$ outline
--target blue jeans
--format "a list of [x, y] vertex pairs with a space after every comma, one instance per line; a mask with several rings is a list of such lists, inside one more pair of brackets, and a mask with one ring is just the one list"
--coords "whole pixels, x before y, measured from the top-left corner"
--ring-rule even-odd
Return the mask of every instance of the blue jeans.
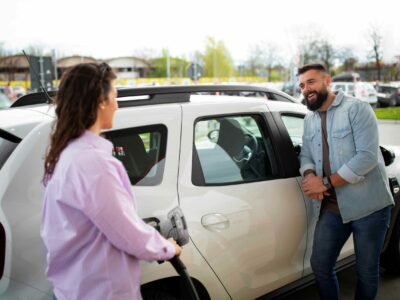
[[363, 218], [343, 224], [341, 217], [324, 208], [321, 213], [315, 229], [313, 248], [311, 259], [311, 266], [316, 278], [319, 294], [321, 299], [339, 299], [339, 285], [334, 267], [341, 250], [344, 244], [352, 232], [354, 242], [356, 261], [357, 279], [357, 283], [355, 299], [363, 299], [361, 300], [375, 299], [377, 293], [379, 278], [379, 264], [380, 254], [384, 243], [386, 232], [389, 226], [391, 211], [391, 205]]

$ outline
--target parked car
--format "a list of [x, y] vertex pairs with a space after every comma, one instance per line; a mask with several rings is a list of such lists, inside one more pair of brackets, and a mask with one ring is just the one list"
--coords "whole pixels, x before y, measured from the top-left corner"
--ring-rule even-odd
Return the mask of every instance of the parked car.
[[[185, 246], [181, 257], [194, 281], [201, 299], [270, 299], [309, 283], [313, 278], [309, 260], [316, 217], [310, 201], [302, 192], [298, 157], [302, 141], [303, 118], [308, 111], [304, 105], [263, 97], [227, 96], [251, 91], [258, 95], [280, 94], [273, 90], [254, 87], [183, 86], [123, 89], [118, 91], [119, 108], [114, 118], [114, 128], [102, 134], [114, 144], [113, 155], [125, 165], [138, 205], [138, 213], [145, 220], [165, 220], [168, 210], [179, 205], [185, 214], [191, 242]], [[46, 252], [39, 233], [43, 190], [41, 179], [43, 175], [43, 160], [54, 118], [54, 107], [41, 92], [24, 96], [16, 101], [11, 109], [0, 111], [0, 299], [52, 299], [52, 287], [45, 277]], [[170, 265], [144, 262], [142, 266], [142, 293], [144, 299], [186, 299], [180, 279]], [[387, 267], [400, 271], [400, 219], [397, 215], [400, 207], [396, 205], [382, 258]], [[385, 150], [388, 166], [391, 188], [397, 205], [400, 199], [398, 180], [400, 175], [400, 150], [393, 159], [393, 152]], [[350, 238], [343, 248], [337, 265], [338, 269], [354, 264], [353, 242]]]
[[294, 97], [298, 97], [301, 93], [300, 87], [294, 82], [288, 81], [290, 82], [284, 82], [282, 87], [282, 91]]
[[367, 82], [331, 82], [331, 89], [334, 91], [341, 89], [345, 94], [350, 96], [355, 97], [361, 100], [369, 103], [375, 107], [378, 101], [377, 92], [372, 84]]
[[400, 83], [393, 83], [389, 84], [379, 84], [377, 85], [378, 97], [378, 101], [380, 106], [384, 107], [388, 106], [390, 107], [399, 106], [400, 104]]

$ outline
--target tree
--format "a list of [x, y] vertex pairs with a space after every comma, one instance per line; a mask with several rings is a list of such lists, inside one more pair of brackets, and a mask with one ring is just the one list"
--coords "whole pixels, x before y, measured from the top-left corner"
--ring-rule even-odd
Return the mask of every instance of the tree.
[[328, 72], [329, 74], [333, 65], [333, 60], [335, 55], [335, 51], [331, 43], [327, 40], [320, 40], [319, 43], [318, 47], [320, 60], [322, 61], [326, 68]]
[[355, 67], [358, 62], [358, 60], [355, 56], [352, 49], [347, 47], [346, 47], [337, 51], [337, 55], [336, 56], [339, 61], [341, 65], [341, 68], [340, 66], [341, 71], [352, 71], [356, 68]]
[[170, 77], [185, 77], [185, 70], [189, 67], [189, 62], [183, 59], [176, 57], [168, 57], [169, 55], [166, 49], [164, 49], [161, 57], [153, 59], [152, 66], [153, 64], [153, 69], [148, 76], [153, 77], [159, 77], [163, 78], [166, 77], [167, 71], [167, 61], [169, 58], [170, 70]]
[[320, 63], [324, 64], [328, 72], [330, 73], [336, 53], [336, 51], [332, 44], [327, 39], [316, 33], [312, 33], [305, 37], [302, 37], [302, 42], [299, 47], [300, 59], [300, 64], [302, 65], [312, 63]]
[[205, 52], [203, 56], [204, 70], [204, 76], [217, 78], [218, 77], [231, 76], [234, 72], [234, 65], [231, 56], [229, 52], [222, 41], [216, 41], [213, 37], [208, 37]]
[[371, 57], [373, 58], [376, 66], [377, 72], [377, 80], [380, 81], [381, 79], [381, 73], [383, 53], [381, 46], [382, 38], [380, 31], [376, 26], [371, 25], [370, 29], [369, 30], [369, 35], [370, 41], [372, 45]]
[[246, 65], [248, 72], [250, 76], [255, 76], [259, 75], [260, 71], [265, 68], [264, 56], [264, 52], [263, 48], [259, 45], [258, 44], [250, 47], [249, 56], [248, 61], [247, 59]]
[[266, 73], [269, 81], [271, 81], [273, 68], [279, 65], [281, 59], [278, 54], [278, 49], [276, 45], [270, 44], [258, 44], [251, 47], [250, 52], [249, 58], [247, 62], [247, 67], [251, 76], [259, 76], [264, 74], [262, 73]]

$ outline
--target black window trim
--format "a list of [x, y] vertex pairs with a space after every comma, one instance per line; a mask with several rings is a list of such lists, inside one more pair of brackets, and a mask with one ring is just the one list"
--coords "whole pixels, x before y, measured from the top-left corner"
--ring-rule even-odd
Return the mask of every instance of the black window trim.
[[279, 112], [272, 112], [271, 114], [276, 124], [280, 137], [280, 143], [281, 143], [280, 147], [281, 151], [279, 151], [279, 155], [281, 156], [285, 171], [285, 178], [297, 177], [300, 176], [299, 170], [300, 166], [300, 163], [293, 146], [292, 140], [291, 140], [286, 127], [282, 119], [282, 116], [288, 116], [299, 117], [304, 119], [306, 115], [300, 112], [286, 111], [281, 111]]

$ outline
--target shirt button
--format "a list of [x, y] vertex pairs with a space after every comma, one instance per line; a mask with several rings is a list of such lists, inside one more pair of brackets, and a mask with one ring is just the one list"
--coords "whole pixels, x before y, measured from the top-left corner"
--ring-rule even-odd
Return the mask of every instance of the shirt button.
[[321, 146], [319, 143], [318, 146]]

